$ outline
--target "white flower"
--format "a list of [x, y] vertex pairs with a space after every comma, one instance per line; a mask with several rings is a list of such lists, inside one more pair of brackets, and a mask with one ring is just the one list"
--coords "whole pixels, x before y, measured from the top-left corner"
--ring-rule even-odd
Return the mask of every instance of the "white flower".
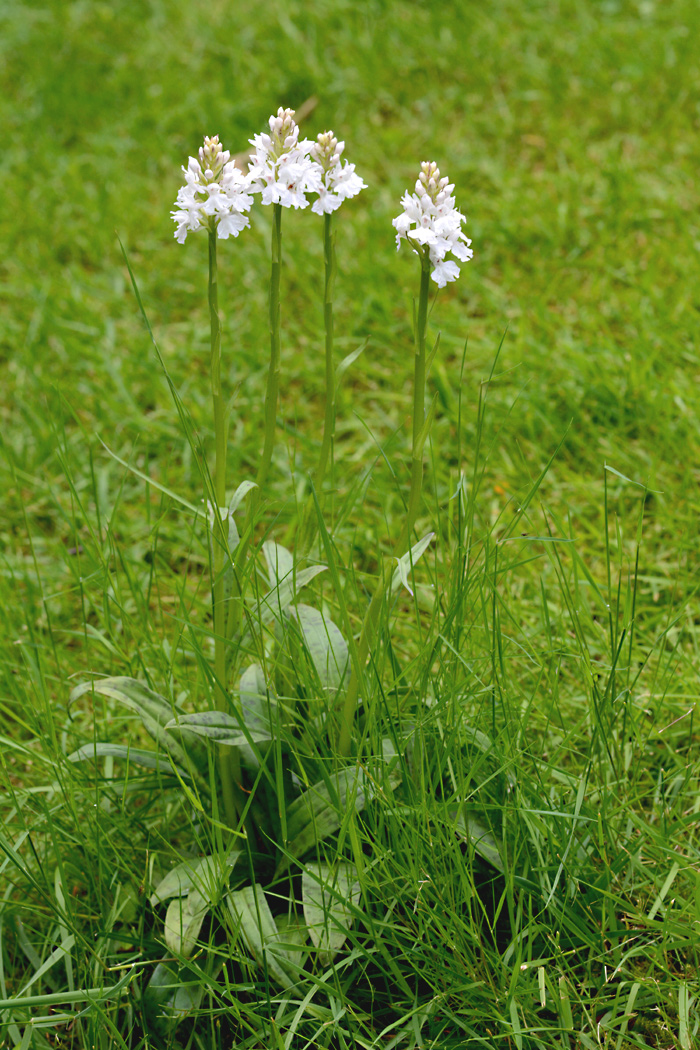
[[285, 207], [306, 208], [309, 203], [306, 197], [307, 192], [318, 192], [322, 178], [322, 170], [309, 154], [312, 143], [307, 139], [299, 140], [299, 129], [293, 119], [294, 111], [280, 107], [276, 116], [272, 115], [269, 119], [270, 134], [262, 133], [248, 141], [256, 148], [249, 164], [249, 175], [252, 192], [261, 192], [263, 205], [279, 204]]
[[188, 166], [182, 169], [185, 175], [185, 185], [179, 189], [176, 201], [176, 209], [170, 213], [177, 225], [175, 236], [180, 243], [184, 243], [188, 232], [204, 228], [210, 231], [216, 230], [219, 239], [236, 236], [250, 223], [245, 213], [250, 210], [253, 202], [250, 177], [241, 172], [230, 159], [230, 152], [222, 149], [217, 136], [204, 138], [204, 146], [199, 149], [199, 159], [190, 156]]
[[312, 206], [312, 211], [318, 214], [331, 213], [339, 208], [343, 200], [357, 195], [366, 185], [360, 177], [355, 174], [355, 165], [346, 161], [341, 165], [340, 160], [345, 144], [337, 140], [331, 130], [318, 135], [317, 142], [312, 145], [310, 152], [313, 159], [320, 165], [322, 173], [322, 181], [317, 192], [319, 196]]
[[455, 207], [455, 198], [451, 195], [454, 187], [445, 176], [441, 178], [436, 163], [423, 161], [414, 194], [404, 193], [401, 201], [404, 211], [392, 221], [396, 231], [397, 250], [404, 237], [418, 254], [428, 258], [433, 267], [431, 278], [441, 287], [458, 278], [461, 269], [452, 260], [444, 261], [448, 252], [461, 261], [466, 262], [472, 258], [471, 241], [462, 231], [461, 225], [466, 219]]

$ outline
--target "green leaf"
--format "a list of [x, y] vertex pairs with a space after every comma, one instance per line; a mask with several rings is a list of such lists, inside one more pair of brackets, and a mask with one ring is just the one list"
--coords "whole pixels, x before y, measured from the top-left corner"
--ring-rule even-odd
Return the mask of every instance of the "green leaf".
[[280, 945], [288, 951], [290, 955], [301, 956], [304, 960], [309, 954], [308, 942], [309, 938], [309, 932], [306, 923], [296, 916], [284, 916], [276, 915], [275, 920]]
[[[287, 852], [294, 857], [300, 857], [319, 841], [338, 830], [346, 815], [348, 806], [351, 802], [356, 811], [360, 811], [372, 794], [372, 789], [363, 772], [357, 767], [347, 767], [330, 777], [328, 782], [320, 782], [307, 790], [287, 808]], [[278, 864], [276, 874], [280, 874], [289, 865], [289, 857], [283, 856]]]
[[189, 773], [171, 762], [168, 758], [159, 756], [157, 753], [127, 746], [105, 742], [98, 742], [83, 745], [66, 758], [68, 762], [79, 762], [93, 760], [107, 756], [116, 757], [125, 761], [153, 769], [166, 774], [174, 775], [174, 769], [181, 777], [189, 779]]
[[185, 860], [169, 871], [159, 882], [150, 898], [152, 907], [174, 896], [183, 896], [195, 888], [211, 903], [218, 899], [222, 886], [227, 885], [230, 872], [243, 854], [237, 850], [233, 850], [224, 856], [212, 855]]
[[[170, 960], [156, 964], [150, 979], [142, 993], [142, 1006], [153, 1027], [154, 1032], [162, 1036], [168, 1033], [171, 1037], [176, 1025], [199, 1008], [204, 997], [220, 973], [223, 966], [221, 954], [217, 950], [198, 952], [195, 961], [178, 964]], [[163, 1042], [156, 1040], [157, 1045], [178, 1046], [178, 1042], [170, 1038]]]
[[[227, 537], [225, 555], [225, 566], [223, 571], [224, 593], [226, 600], [230, 599], [233, 593], [234, 569], [232, 556], [239, 544], [240, 538], [234, 514], [244, 498], [251, 489], [257, 487], [255, 482], [247, 480], [241, 483], [236, 490], [227, 508], [219, 508], [222, 522], [228, 521]], [[215, 560], [214, 551], [214, 544], [221, 545], [222, 538], [217, 526], [211, 503], [208, 503], [208, 529], [210, 556], [213, 564]]]
[[236, 491], [232, 497], [228, 508], [229, 516], [232, 516], [238, 508], [245, 497], [253, 488], [257, 487], [257, 483], [251, 480], [245, 480], [237, 487]]
[[202, 925], [211, 905], [207, 899], [194, 888], [186, 897], [178, 897], [171, 901], [166, 913], [164, 929], [164, 936], [167, 947], [175, 953], [186, 958], [190, 956], [195, 947]]
[[268, 579], [272, 588], [292, 575], [294, 570], [294, 561], [292, 553], [285, 547], [272, 541], [265, 541], [262, 546], [268, 567]]
[[323, 687], [327, 689], [336, 690], [340, 687], [348, 669], [348, 646], [338, 627], [319, 610], [304, 604], [299, 604], [290, 611], [298, 624], [306, 646]]
[[406, 554], [401, 557], [396, 559], [397, 563], [397, 568], [394, 572], [391, 583], [391, 590], [394, 590], [402, 583], [413, 597], [413, 592], [409, 584], [409, 578], [412, 568], [418, 561], [430, 544], [435, 534], [431, 532], [424, 537], [413, 546]]
[[265, 625], [275, 621], [281, 623], [288, 607], [295, 601], [297, 592], [321, 572], [325, 571], [326, 566], [314, 565], [296, 572], [292, 555], [285, 547], [268, 540], [263, 546], [268, 567], [268, 575], [271, 587], [262, 598], [253, 604], [250, 613], [251, 619]]
[[366, 348], [369, 341], [367, 337], [362, 344], [340, 361], [335, 372], [335, 377], [336, 387], [339, 387], [341, 381], [348, 368], [353, 364]]
[[138, 714], [146, 714], [161, 725], [172, 717], [173, 708], [177, 709], [178, 705], [167, 700], [147, 687], [144, 683], [125, 675], [87, 681], [75, 688], [70, 695], [71, 704], [85, 694], [96, 694], [117, 700]]
[[271, 691], [267, 683], [261, 666], [256, 663], [248, 666], [242, 674], [239, 683], [239, 696], [240, 708], [245, 726], [260, 730], [269, 726], [276, 711], [276, 703], [271, 697]]
[[[250, 480], [246, 480], [239, 485], [229, 503], [227, 516], [228, 520], [228, 547], [230, 552], [233, 552], [238, 545], [240, 540], [238, 529], [234, 518], [234, 514], [245, 497], [251, 489], [257, 487], [256, 483]], [[226, 570], [226, 585], [227, 593], [230, 593], [230, 587], [233, 575], [233, 569], [230, 560]]]
[[463, 727], [464, 734], [483, 752], [488, 753], [493, 750], [493, 744], [489, 736], [477, 728], [467, 724]]
[[[271, 740], [276, 736], [278, 723], [277, 706], [273, 693], [266, 680], [261, 666], [257, 663], [249, 665], [241, 675], [238, 692], [239, 700], [238, 708], [245, 726], [260, 732], [269, 731]], [[251, 769], [259, 768], [259, 753], [247, 743], [240, 745], [241, 760]]]
[[[492, 832], [479, 822], [473, 815], [463, 812], [458, 815], [455, 825], [455, 830], [457, 834], [463, 833], [466, 838], [470, 840], [476, 853], [502, 873], [505, 872], [503, 844], [494, 836]], [[456, 811], [450, 810], [450, 817], [454, 817]]]
[[439, 348], [441, 337], [441, 333], [438, 333], [432, 349], [427, 356], [426, 367], [426, 375], [428, 375], [432, 366], [435, 357]]
[[200, 1005], [207, 986], [201, 979], [183, 980], [184, 966], [175, 969], [173, 965], [159, 962], [155, 967], [148, 983], [143, 992], [143, 1005], [147, 1013], [154, 1015], [153, 1022], [160, 1027], [164, 1017], [169, 1018], [172, 1027]]
[[166, 488], [149, 476], [136, 468], [115, 454], [98, 435], [98, 439], [107, 452], [112, 458], [126, 469], [152, 487], [166, 495], [175, 502], [183, 506], [193, 514], [199, 513], [198, 509], [175, 492]]
[[606, 463], [604, 465], [604, 469], [624, 481], [641, 488], [646, 492], [657, 494], [663, 494], [663, 490], [652, 490], [645, 484], [631, 479]]
[[165, 752], [169, 754], [178, 768], [187, 769], [207, 793], [209, 789], [207, 781], [199, 775], [193, 763], [204, 756], [200, 754], [201, 743], [194, 734], [190, 734], [185, 746], [166, 732], [165, 726], [173, 717], [173, 713], [182, 710], [179, 705], [166, 699], [135, 679], [123, 676], [115, 676], [83, 683], [72, 691], [70, 698], [71, 704], [84, 695], [93, 693], [113, 699], [137, 714], [147, 732]]
[[268, 971], [273, 974], [283, 987], [288, 988], [294, 984], [293, 975], [298, 968], [294, 963], [291, 953], [281, 946], [281, 938], [262, 888], [258, 883], [227, 893], [225, 900], [230, 916], [252, 955], [261, 966], [267, 966]]
[[[381, 740], [382, 750], [380, 761], [381, 765], [374, 768], [372, 774], [376, 780], [385, 787], [395, 788], [402, 782], [402, 758], [397, 750], [394, 741], [390, 738], [386, 737]], [[402, 747], [408, 745], [413, 735], [413, 730], [403, 740]]]
[[424, 421], [415, 442], [413, 453], [413, 458], [418, 458], [422, 457], [423, 449], [434, 420], [439, 394], [436, 392], [433, 398]]
[[274, 620], [281, 620], [285, 611], [295, 599], [297, 592], [320, 573], [326, 570], [326, 566], [316, 565], [290, 574], [270, 589], [260, 600], [257, 604], [253, 616], [264, 624], [269, 623]]
[[165, 1004], [170, 1015], [179, 1022], [199, 1008], [207, 990], [207, 985], [199, 976], [198, 978], [183, 981], [177, 988], [174, 994]]
[[252, 727], [241, 728], [241, 719], [224, 712], [212, 710], [183, 715], [171, 721], [165, 728], [169, 730], [185, 730], [216, 741], [217, 743], [232, 746], [237, 746], [268, 741], [273, 737], [273, 729], [269, 724]]
[[302, 897], [304, 914], [312, 943], [318, 950], [318, 957], [322, 965], [328, 965], [341, 949], [346, 939], [353, 920], [353, 906], [359, 900], [360, 887], [355, 866], [344, 861], [332, 866], [324, 863], [307, 864], [302, 875]]

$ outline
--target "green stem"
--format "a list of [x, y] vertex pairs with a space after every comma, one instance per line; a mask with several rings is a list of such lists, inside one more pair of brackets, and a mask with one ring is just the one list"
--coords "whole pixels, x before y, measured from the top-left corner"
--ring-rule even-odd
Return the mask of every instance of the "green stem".
[[271, 244], [271, 268], [269, 310], [270, 348], [270, 360], [264, 410], [265, 425], [264, 444], [256, 478], [258, 488], [252, 492], [250, 506], [256, 508], [268, 475], [274, 450], [280, 367], [280, 307], [281, 239], [282, 204], [273, 204], [273, 222]]
[[[209, 231], [209, 280], [208, 293], [211, 339], [211, 359], [210, 366], [215, 436], [214, 509], [214, 522], [212, 527], [213, 551], [213, 580], [212, 584], [215, 657], [215, 707], [222, 712], [228, 710], [226, 643], [226, 612], [224, 586], [225, 560], [227, 556], [227, 521], [222, 520], [219, 508], [226, 507], [226, 460], [228, 423], [226, 409], [221, 390], [221, 330], [218, 301], [217, 231]], [[240, 764], [235, 749], [219, 747], [218, 762], [225, 819], [232, 828], [238, 825], [238, 807], [236, 803], [236, 787], [240, 780]]]
[[[333, 292], [336, 270], [335, 245], [335, 237], [332, 226], [332, 215], [327, 212], [324, 216], [324, 229], [323, 240], [325, 277], [324, 282], [324, 300], [323, 304], [325, 341], [325, 409], [324, 428], [320, 454], [314, 478], [314, 486], [318, 505], [317, 514], [322, 510], [324, 502], [323, 484], [329, 460], [332, 456], [335, 430], [336, 406], [335, 373], [333, 352], [334, 344]], [[310, 493], [298, 530], [296, 548], [298, 557], [307, 552], [314, 536], [314, 500]]]
[[430, 263], [428, 258], [422, 258], [421, 279], [418, 310], [416, 322], [415, 342], [414, 389], [411, 480], [405, 527], [405, 537], [401, 537], [395, 556], [401, 556], [409, 546], [420, 507], [423, 475], [423, 449], [420, 439], [425, 419], [426, 353], [426, 340], [428, 307], [430, 286]]
[[[264, 407], [265, 429], [263, 451], [261, 455], [255, 480], [257, 487], [252, 490], [248, 502], [248, 510], [240, 544], [235, 554], [236, 565], [243, 571], [249, 546], [253, 542], [255, 522], [263, 488], [267, 479], [274, 451], [280, 368], [280, 297], [282, 204], [274, 204], [271, 244], [271, 269], [269, 301], [270, 357]], [[227, 639], [233, 638], [240, 628], [243, 614], [242, 600], [237, 600], [232, 605], [227, 626]], [[234, 577], [238, 579], [238, 572], [234, 567]]]
[[324, 261], [325, 267], [324, 300], [325, 354], [326, 378], [326, 393], [324, 430], [320, 456], [315, 479], [315, 486], [319, 502], [323, 506], [323, 484], [328, 461], [333, 447], [335, 426], [335, 373], [333, 355], [334, 332], [333, 311], [333, 290], [336, 270], [335, 253], [335, 239], [332, 228], [332, 214], [326, 213], [324, 217]]
[[[418, 309], [416, 318], [415, 345], [411, 477], [407, 511], [403, 525], [394, 547], [394, 558], [403, 556], [410, 546], [416, 519], [420, 508], [423, 476], [423, 445], [421, 434], [425, 420], [426, 340], [430, 271], [429, 258], [421, 256], [421, 278]], [[379, 617], [387, 585], [391, 578], [391, 563], [387, 558], [380, 566], [379, 578], [364, 620], [357, 650], [357, 659], [352, 666], [343, 709], [338, 748], [342, 757], [349, 754], [351, 742], [351, 730], [359, 697], [360, 675], [365, 665], [372, 643], [376, 637]]]

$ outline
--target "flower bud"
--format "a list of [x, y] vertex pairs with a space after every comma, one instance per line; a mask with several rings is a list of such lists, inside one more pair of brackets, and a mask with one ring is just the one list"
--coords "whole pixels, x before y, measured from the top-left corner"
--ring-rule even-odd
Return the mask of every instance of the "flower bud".
[[204, 136], [204, 146], [200, 147], [199, 152], [200, 165], [207, 180], [212, 181], [218, 178], [222, 170], [224, 165], [230, 159], [230, 153], [223, 150], [219, 140], [218, 135], [211, 137]]
[[333, 166], [339, 162], [340, 156], [344, 147], [344, 143], [339, 143], [332, 131], [318, 133], [317, 142], [313, 144], [310, 151], [311, 155], [321, 166], [324, 172], [328, 172]]

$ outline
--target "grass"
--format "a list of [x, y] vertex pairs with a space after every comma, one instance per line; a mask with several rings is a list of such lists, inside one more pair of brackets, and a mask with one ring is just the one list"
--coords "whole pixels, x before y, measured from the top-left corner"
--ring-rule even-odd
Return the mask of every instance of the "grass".
[[[698, 10], [691, 0], [430, 5], [400, 2], [276, 2], [259, 7], [149, 2], [6, 5], [2, 21], [5, 204], [0, 259], [0, 472], [0, 673], [2, 824], [0, 835], [0, 1036], [12, 1047], [505, 1047], [529, 1050], [695, 1046], [698, 1040], [698, 840], [697, 621], [698, 305]], [[95, 693], [69, 702], [72, 687], [108, 675], [134, 676], [188, 711], [211, 706], [209, 557], [203, 526], [178, 500], [198, 507], [203, 493], [196, 456], [179, 423], [133, 296], [117, 238], [124, 244], [168, 370], [204, 449], [211, 450], [205, 238], [176, 246], [169, 217], [182, 163], [209, 132], [237, 151], [279, 105], [297, 106], [312, 95], [319, 101], [304, 130], [334, 128], [370, 188], [338, 213], [337, 353], [368, 343], [340, 390], [333, 499], [325, 504], [327, 571], [307, 588], [347, 636], [358, 635], [379, 562], [400, 530], [408, 475], [412, 301], [418, 278], [410, 252], [395, 253], [390, 222], [422, 159], [435, 159], [454, 183], [476, 254], [459, 282], [438, 295], [429, 328], [442, 342], [428, 384], [438, 394], [419, 529], [437, 536], [415, 570], [414, 599], [403, 589], [383, 611], [383, 635], [370, 660], [360, 727], [363, 760], [377, 792], [360, 811], [351, 806], [324, 849], [354, 864], [360, 877], [346, 944], [328, 966], [286, 934], [296, 981], [285, 987], [241, 939], [223, 897], [199, 930], [197, 951], [180, 964], [162, 939], [166, 906], [148, 900], [177, 859], [226, 851], [206, 798], [215, 774], [204, 762], [199, 811], [171, 775], [105, 756], [93, 767], [65, 757], [93, 741], [148, 745], [134, 713]], [[323, 412], [322, 223], [305, 214], [284, 216], [282, 430], [263, 506], [267, 536], [291, 547], [318, 453]], [[269, 217], [258, 208], [249, 231], [220, 254], [226, 383], [236, 394], [229, 452], [233, 485], [254, 474], [264, 409]], [[293, 697], [299, 717], [273, 775], [322, 774], [331, 756], [309, 718], [320, 689], [308, 653], [291, 626], [266, 670], [280, 697]], [[278, 917], [301, 879], [297, 873], [274, 881], [268, 898]], [[190, 1012], [179, 1024], [161, 1014], [172, 995]], [[274, 806], [279, 793], [262, 779], [261, 798]], [[378, 761], [387, 737], [395, 749], [394, 764]]]

